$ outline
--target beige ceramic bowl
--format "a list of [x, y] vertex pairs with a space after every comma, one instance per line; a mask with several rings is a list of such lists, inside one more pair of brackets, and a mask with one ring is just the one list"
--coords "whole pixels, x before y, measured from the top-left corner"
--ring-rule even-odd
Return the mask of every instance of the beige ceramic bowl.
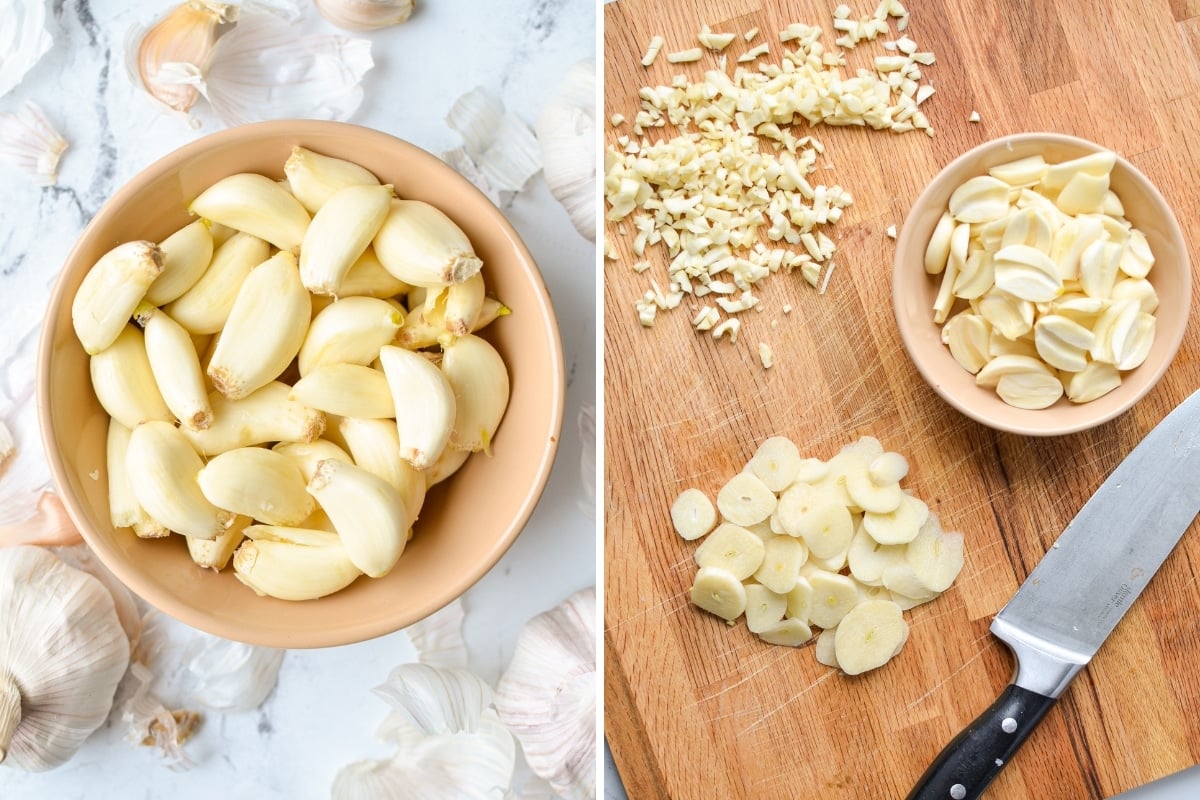
[[1005, 404], [992, 389], [976, 386], [974, 376], [959, 366], [941, 340], [941, 326], [934, 323], [931, 311], [942, 277], [927, 275], [923, 265], [924, 253], [933, 230], [954, 189], [973, 176], [984, 174], [993, 166], [1037, 153], [1054, 164], [1103, 149], [1099, 145], [1069, 136], [1046, 133], [1026, 133], [999, 138], [968, 151], [944, 168], [918, 197], [904, 223], [897, 245], [893, 271], [893, 296], [895, 316], [904, 345], [920, 373], [940, 396], [962, 413], [992, 428], [1035, 436], [1062, 435], [1094, 427], [1126, 411], [1152, 388], [1168, 367], [1181, 343], [1190, 309], [1191, 270], [1186, 246], [1179, 225], [1165, 199], [1143, 174], [1119, 156], [1111, 175], [1111, 187], [1121, 199], [1128, 219], [1145, 233], [1157, 261], [1147, 277], [1159, 296], [1155, 341], [1146, 362], [1125, 374], [1121, 386], [1091, 403], [1073, 404], [1064, 397], [1048, 409], [1022, 410]]
[[[152, 605], [194, 627], [235, 640], [286, 648], [327, 646], [360, 641], [400, 629], [427, 616], [467, 590], [496, 563], [517, 536], [538, 501], [552, 465], [562, 421], [564, 385], [561, 345], [554, 313], [537, 266], [511, 225], [481, 193], [434, 156], [381, 132], [345, 124], [310, 121], [285, 121], [250, 125], [217, 133], [185, 146], [143, 170], [108, 201], [87, 227], [64, 264], [46, 315], [39, 354], [38, 403], [44, 442], [54, 479], [66, 507], [88, 544], [121, 580]], [[456, 475], [430, 490], [413, 538], [394, 570], [382, 580], [362, 577], [344, 591], [315, 601], [290, 602], [257, 596], [237, 580], [230, 568], [218, 574], [192, 564], [182, 536], [140, 541], [127, 529], [114, 529], [109, 522], [105, 460], [107, 418], [91, 390], [87, 356], [73, 334], [70, 307], [83, 275], [102, 254], [120, 242], [136, 239], [160, 240], [189, 220], [186, 207], [202, 190], [224, 176], [249, 170], [282, 179], [282, 168], [294, 144], [359, 163], [393, 186], [400, 196], [428, 201], [449, 214], [467, 233], [484, 263], [483, 273], [489, 289], [514, 311], [482, 332], [504, 356], [511, 374], [512, 398], [493, 445], [493, 456], [474, 455]]]

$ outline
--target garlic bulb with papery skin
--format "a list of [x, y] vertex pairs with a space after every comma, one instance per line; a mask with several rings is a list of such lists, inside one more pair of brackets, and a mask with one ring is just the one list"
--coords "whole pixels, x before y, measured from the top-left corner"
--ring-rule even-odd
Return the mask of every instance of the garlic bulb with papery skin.
[[521, 743], [526, 760], [534, 773], [548, 781], [558, 795], [569, 800], [584, 800], [595, 797], [596, 713], [595, 587], [579, 591], [559, 606], [532, 619], [520, 633], [512, 661], [496, 687], [494, 705], [502, 721]]
[[548, 187], [553, 195], [566, 210], [576, 230], [589, 241], [595, 241], [597, 220], [595, 212], [597, 135], [595, 111], [595, 62], [590, 59], [578, 62], [571, 67], [541, 112], [536, 124], [537, 139], [541, 147], [543, 171]]
[[314, 5], [326, 20], [337, 27], [351, 31], [367, 31], [395, 25], [407, 21], [415, 9], [415, 0], [314, 0]]
[[164, 65], [189, 64], [203, 72], [208, 66], [221, 24], [236, 19], [238, 8], [226, 3], [211, 2], [207, 0], [189, 0], [173, 9], [147, 31], [138, 42], [136, 60], [137, 73], [145, 89], [154, 97], [176, 111], [186, 112], [194, 106], [201, 93], [194, 86], [163, 80]]
[[47, 770], [66, 762], [108, 716], [119, 681], [129, 663], [130, 645], [115, 612], [112, 596], [96, 578], [70, 567], [48, 551], [34, 546], [0, 548], [0, 762], [30, 771]]

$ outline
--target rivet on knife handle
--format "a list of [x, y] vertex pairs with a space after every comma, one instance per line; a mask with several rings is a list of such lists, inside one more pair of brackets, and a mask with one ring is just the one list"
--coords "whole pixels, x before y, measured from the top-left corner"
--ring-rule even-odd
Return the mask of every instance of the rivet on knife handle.
[[971, 800], [978, 798], [1022, 744], [1054, 702], [1053, 698], [1010, 684], [990, 707], [949, 743], [929, 767], [908, 796], [908, 800]]

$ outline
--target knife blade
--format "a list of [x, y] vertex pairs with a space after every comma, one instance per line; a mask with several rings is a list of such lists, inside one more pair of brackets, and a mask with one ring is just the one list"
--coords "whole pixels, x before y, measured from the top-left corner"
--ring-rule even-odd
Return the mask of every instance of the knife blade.
[[1198, 390], [1167, 415], [1109, 475], [994, 619], [989, 630], [1010, 648], [1016, 660], [1015, 677], [994, 703], [943, 749], [908, 796], [908, 800], [966, 800], [977, 799], [1013, 756], [1074, 677], [1090, 661], [1195, 519], [1200, 507], [1200, 395]]

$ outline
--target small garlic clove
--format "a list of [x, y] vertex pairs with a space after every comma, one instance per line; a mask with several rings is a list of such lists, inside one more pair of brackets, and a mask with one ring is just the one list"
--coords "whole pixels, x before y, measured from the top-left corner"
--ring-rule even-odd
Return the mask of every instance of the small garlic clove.
[[415, 0], [314, 0], [314, 4], [322, 16], [329, 22], [335, 26], [347, 31], [368, 31], [396, 25], [407, 21], [415, 10]]

